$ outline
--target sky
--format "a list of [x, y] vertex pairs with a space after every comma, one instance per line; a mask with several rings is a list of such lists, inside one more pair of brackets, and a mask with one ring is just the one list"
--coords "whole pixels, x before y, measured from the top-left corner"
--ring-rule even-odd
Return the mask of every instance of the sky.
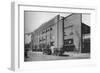
[[[71, 14], [72, 13], [57, 13], [43, 12], [39, 12], [29, 11], [25, 11], [24, 14], [24, 19], [25, 29], [25, 33], [29, 33], [34, 31], [36, 29], [42, 24], [50, 20], [55, 17], [55, 16], [59, 14], [61, 16], [65, 17]], [[88, 14], [82, 14], [82, 20], [85, 24], [90, 25], [90, 15]]]
[[82, 22], [90, 26], [90, 16], [92, 15], [88, 14], [82, 14]]
[[24, 17], [25, 29], [25, 33], [27, 33], [32, 32], [36, 29], [42, 24], [50, 20], [56, 16], [56, 15], [60, 14], [60, 15], [65, 17], [66, 16], [70, 15], [72, 13], [57, 13], [43, 12], [37, 12], [27, 11], [25, 12], [24, 13]]

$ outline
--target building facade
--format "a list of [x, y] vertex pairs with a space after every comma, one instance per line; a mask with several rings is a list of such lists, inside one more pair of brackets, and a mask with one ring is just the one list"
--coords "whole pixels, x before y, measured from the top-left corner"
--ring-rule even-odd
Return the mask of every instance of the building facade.
[[81, 50], [81, 18], [82, 14], [76, 13], [74, 14], [72, 14], [65, 18], [64, 19], [64, 47], [65, 47], [67, 51], [75, 51], [80, 52]]
[[70, 15], [66, 17], [62, 17], [59, 15], [55, 16], [54, 18], [47, 22], [43, 24], [37, 29], [32, 33], [32, 49], [41, 49], [45, 47], [47, 45], [51, 47], [52, 46], [53, 46], [58, 49], [63, 48], [66, 50], [64, 51], [71, 51], [82, 52], [82, 43], [83, 45], [82, 40], [83, 39], [82, 35], [83, 37], [82, 32], [83, 31], [82, 28], [83, 24], [82, 23], [82, 14], [80, 13], [74, 13], [70, 14]]

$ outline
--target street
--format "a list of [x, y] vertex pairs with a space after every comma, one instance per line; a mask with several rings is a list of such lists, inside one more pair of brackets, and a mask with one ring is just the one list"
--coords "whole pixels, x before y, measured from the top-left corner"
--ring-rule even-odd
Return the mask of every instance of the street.
[[79, 53], [81, 54], [73, 53], [66, 53], [68, 52], [64, 53], [65, 54], [61, 56], [49, 55], [44, 54], [41, 52], [34, 52], [30, 51], [29, 53], [28, 51], [28, 58], [25, 58], [25, 61], [43, 61], [56, 60], [61, 60], [74, 59], [89, 59], [90, 58], [90, 54], [88, 53], [83, 53], [85, 54]]

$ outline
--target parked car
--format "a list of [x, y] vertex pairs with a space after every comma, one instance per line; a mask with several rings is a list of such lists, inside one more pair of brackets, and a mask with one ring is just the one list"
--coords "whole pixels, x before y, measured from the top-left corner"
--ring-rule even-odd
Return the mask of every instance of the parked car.
[[51, 55], [52, 53], [52, 52], [49, 45], [45, 46], [45, 48], [43, 50], [43, 54]]
[[65, 52], [63, 48], [57, 49], [59, 48], [55, 48], [54, 51], [54, 55], [60, 56], [63, 55], [64, 51]]
[[52, 54], [51, 49], [44, 49], [43, 52], [43, 54], [51, 55]]

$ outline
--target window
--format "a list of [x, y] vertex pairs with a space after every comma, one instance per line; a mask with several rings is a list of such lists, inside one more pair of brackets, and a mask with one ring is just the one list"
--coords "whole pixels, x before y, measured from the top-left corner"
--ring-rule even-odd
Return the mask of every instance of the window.
[[52, 27], [49, 29], [52, 30]]
[[49, 32], [49, 29], [48, 30]]
[[67, 39], [65, 40], [64, 41], [65, 46], [66, 45], [73, 44], [73, 39]]
[[42, 35], [44, 32], [45, 31], [42, 31]]
[[71, 32], [70, 31], [70, 35], [73, 35], [75, 33]]

